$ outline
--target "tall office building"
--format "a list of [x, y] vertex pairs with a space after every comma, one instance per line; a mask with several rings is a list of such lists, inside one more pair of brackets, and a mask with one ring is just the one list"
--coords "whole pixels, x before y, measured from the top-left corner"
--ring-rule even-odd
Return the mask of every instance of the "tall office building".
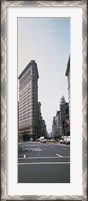
[[36, 136], [38, 132], [38, 78], [39, 78], [37, 66], [36, 62], [33, 60], [32, 59], [29, 63], [19, 76], [19, 110], [19, 131], [18, 140], [29, 140], [30, 138], [31, 137]]

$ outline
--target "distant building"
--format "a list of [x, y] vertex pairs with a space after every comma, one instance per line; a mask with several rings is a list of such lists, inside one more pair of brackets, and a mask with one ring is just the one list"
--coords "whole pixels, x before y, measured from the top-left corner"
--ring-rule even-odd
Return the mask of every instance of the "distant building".
[[46, 136], [46, 126], [45, 122], [42, 117], [41, 110], [41, 104], [42, 103], [38, 102], [38, 137], [42, 136]]
[[53, 136], [54, 138], [58, 138], [59, 135], [60, 137], [60, 111], [58, 111], [57, 110], [56, 115], [57, 116], [53, 117], [52, 131]]
[[70, 122], [69, 109], [69, 103], [66, 103], [65, 114], [65, 135], [68, 136], [70, 135]]
[[65, 75], [67, 76], [68, 88], [68, 93], [69, 105], [69, 114], [70, 112], [70, 55], [68, 61]]
[[32, 59], [29, 63], [19, 76], [19, 111], [19, 140], [28, 140], [32, 137], [36, 139], [40, 132], [39, 124], [39, 120], [41, 117], [38, 100], [38, 80], [39, 76], [36, 62], [33, 60]]
[[60, 119], [61, 127], [61, 131], [62, 135], [64, 135], [65, 129], [65, 99], [63, 95], [60, 102]]
[[54, 138], [55, 137], [56, 129], [56, 122], [55, 117], [53, 117], [53, 121], [52, 128], [52, 137]]
[[43, 136], [47, 137], [45, 136], [47, 136], [46, 129], [45, 120], [41, 119], [41, 131], [40, 135]]
[[64, 96], [63, 95], [60, 101], [60, 111], [58, 111], [56, 112], [56, 116], [54, 117], [53, 118], [52, 131], [54, 139], [55, 138], [59, 138], [63, 135], [69, 135], [70, 133], [69, 117], [69, 105], [65, 100]]
[[60, 118], [61, 132], [62, 135], [69, 135], [69, 130], [67, 128], [67, 124], [70, 124], [66, 122], [69, 122], [69, 103], [65, 102], [65, 99], [63, 95], [60, 102]]

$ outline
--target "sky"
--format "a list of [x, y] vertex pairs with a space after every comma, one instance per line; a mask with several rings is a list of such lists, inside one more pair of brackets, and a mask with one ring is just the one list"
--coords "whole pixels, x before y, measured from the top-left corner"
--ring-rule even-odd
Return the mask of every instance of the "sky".
[[39, 77], [38, 82], [38, 101], [41, 102], [41, 110], [43, 119], [45, 120], [48, 132], [52, 132], [52, 124], [53, 118], [56, 114], [57, 113], [55, 112], [59, 110], [60, 100], [63, 95], [64, 95], [66, 101], [68, 102], [68, 87], [67, 78], [65, 75], [68, 59], [70, 52], [70, 18], [62, 18], [59, 17], [55, 18], [18, 18], [18, 76], [30, 61], [31, 60], [35, 60], [37, 64], [38, 68]]

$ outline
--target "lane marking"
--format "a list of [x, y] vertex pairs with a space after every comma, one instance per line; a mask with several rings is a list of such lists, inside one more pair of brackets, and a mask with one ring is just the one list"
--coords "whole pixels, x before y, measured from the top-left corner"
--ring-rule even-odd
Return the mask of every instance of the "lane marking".
[[70, 164], [70, 162], [39, 162], [37, 163], [18, 163], [18, 165], [37, 165], [44, 164], [42, 165], [46, 164], [45, 165], [51, 164], [49, 165], [58, 164]]
[[57, 154], [56, 153], [57, 156], [62, 157], [64, 156]]
[[67, 151], [67, 148], [64, 148], [62, 149]]
[[[50, 158], [54, 159], [52, 158], [56, 158], [58, 159], [57, 155], [56, 157], [55, 156], [53, 157], [28, 157], [25, 159], [40, 159], [38, 158], [43, 159], [44, 158], [45, 159]], [[64, 158], [62, 159], [66, 158], [70, 158], [70, 156], [61, 156]], [[22, 158], [17, 158], [23, 160], [25, 158], [20, 157]]]

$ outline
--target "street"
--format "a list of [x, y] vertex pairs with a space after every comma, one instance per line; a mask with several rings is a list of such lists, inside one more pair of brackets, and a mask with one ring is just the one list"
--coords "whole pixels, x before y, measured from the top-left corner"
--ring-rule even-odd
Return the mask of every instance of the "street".
[[19, 148], [18, 149], [18, 183], [70, 183], [70, 145], [60, 144], [59, 142], [55, 143], [48, 142], [44, 143], [38, 142], [23, 142], [18, 144]]

